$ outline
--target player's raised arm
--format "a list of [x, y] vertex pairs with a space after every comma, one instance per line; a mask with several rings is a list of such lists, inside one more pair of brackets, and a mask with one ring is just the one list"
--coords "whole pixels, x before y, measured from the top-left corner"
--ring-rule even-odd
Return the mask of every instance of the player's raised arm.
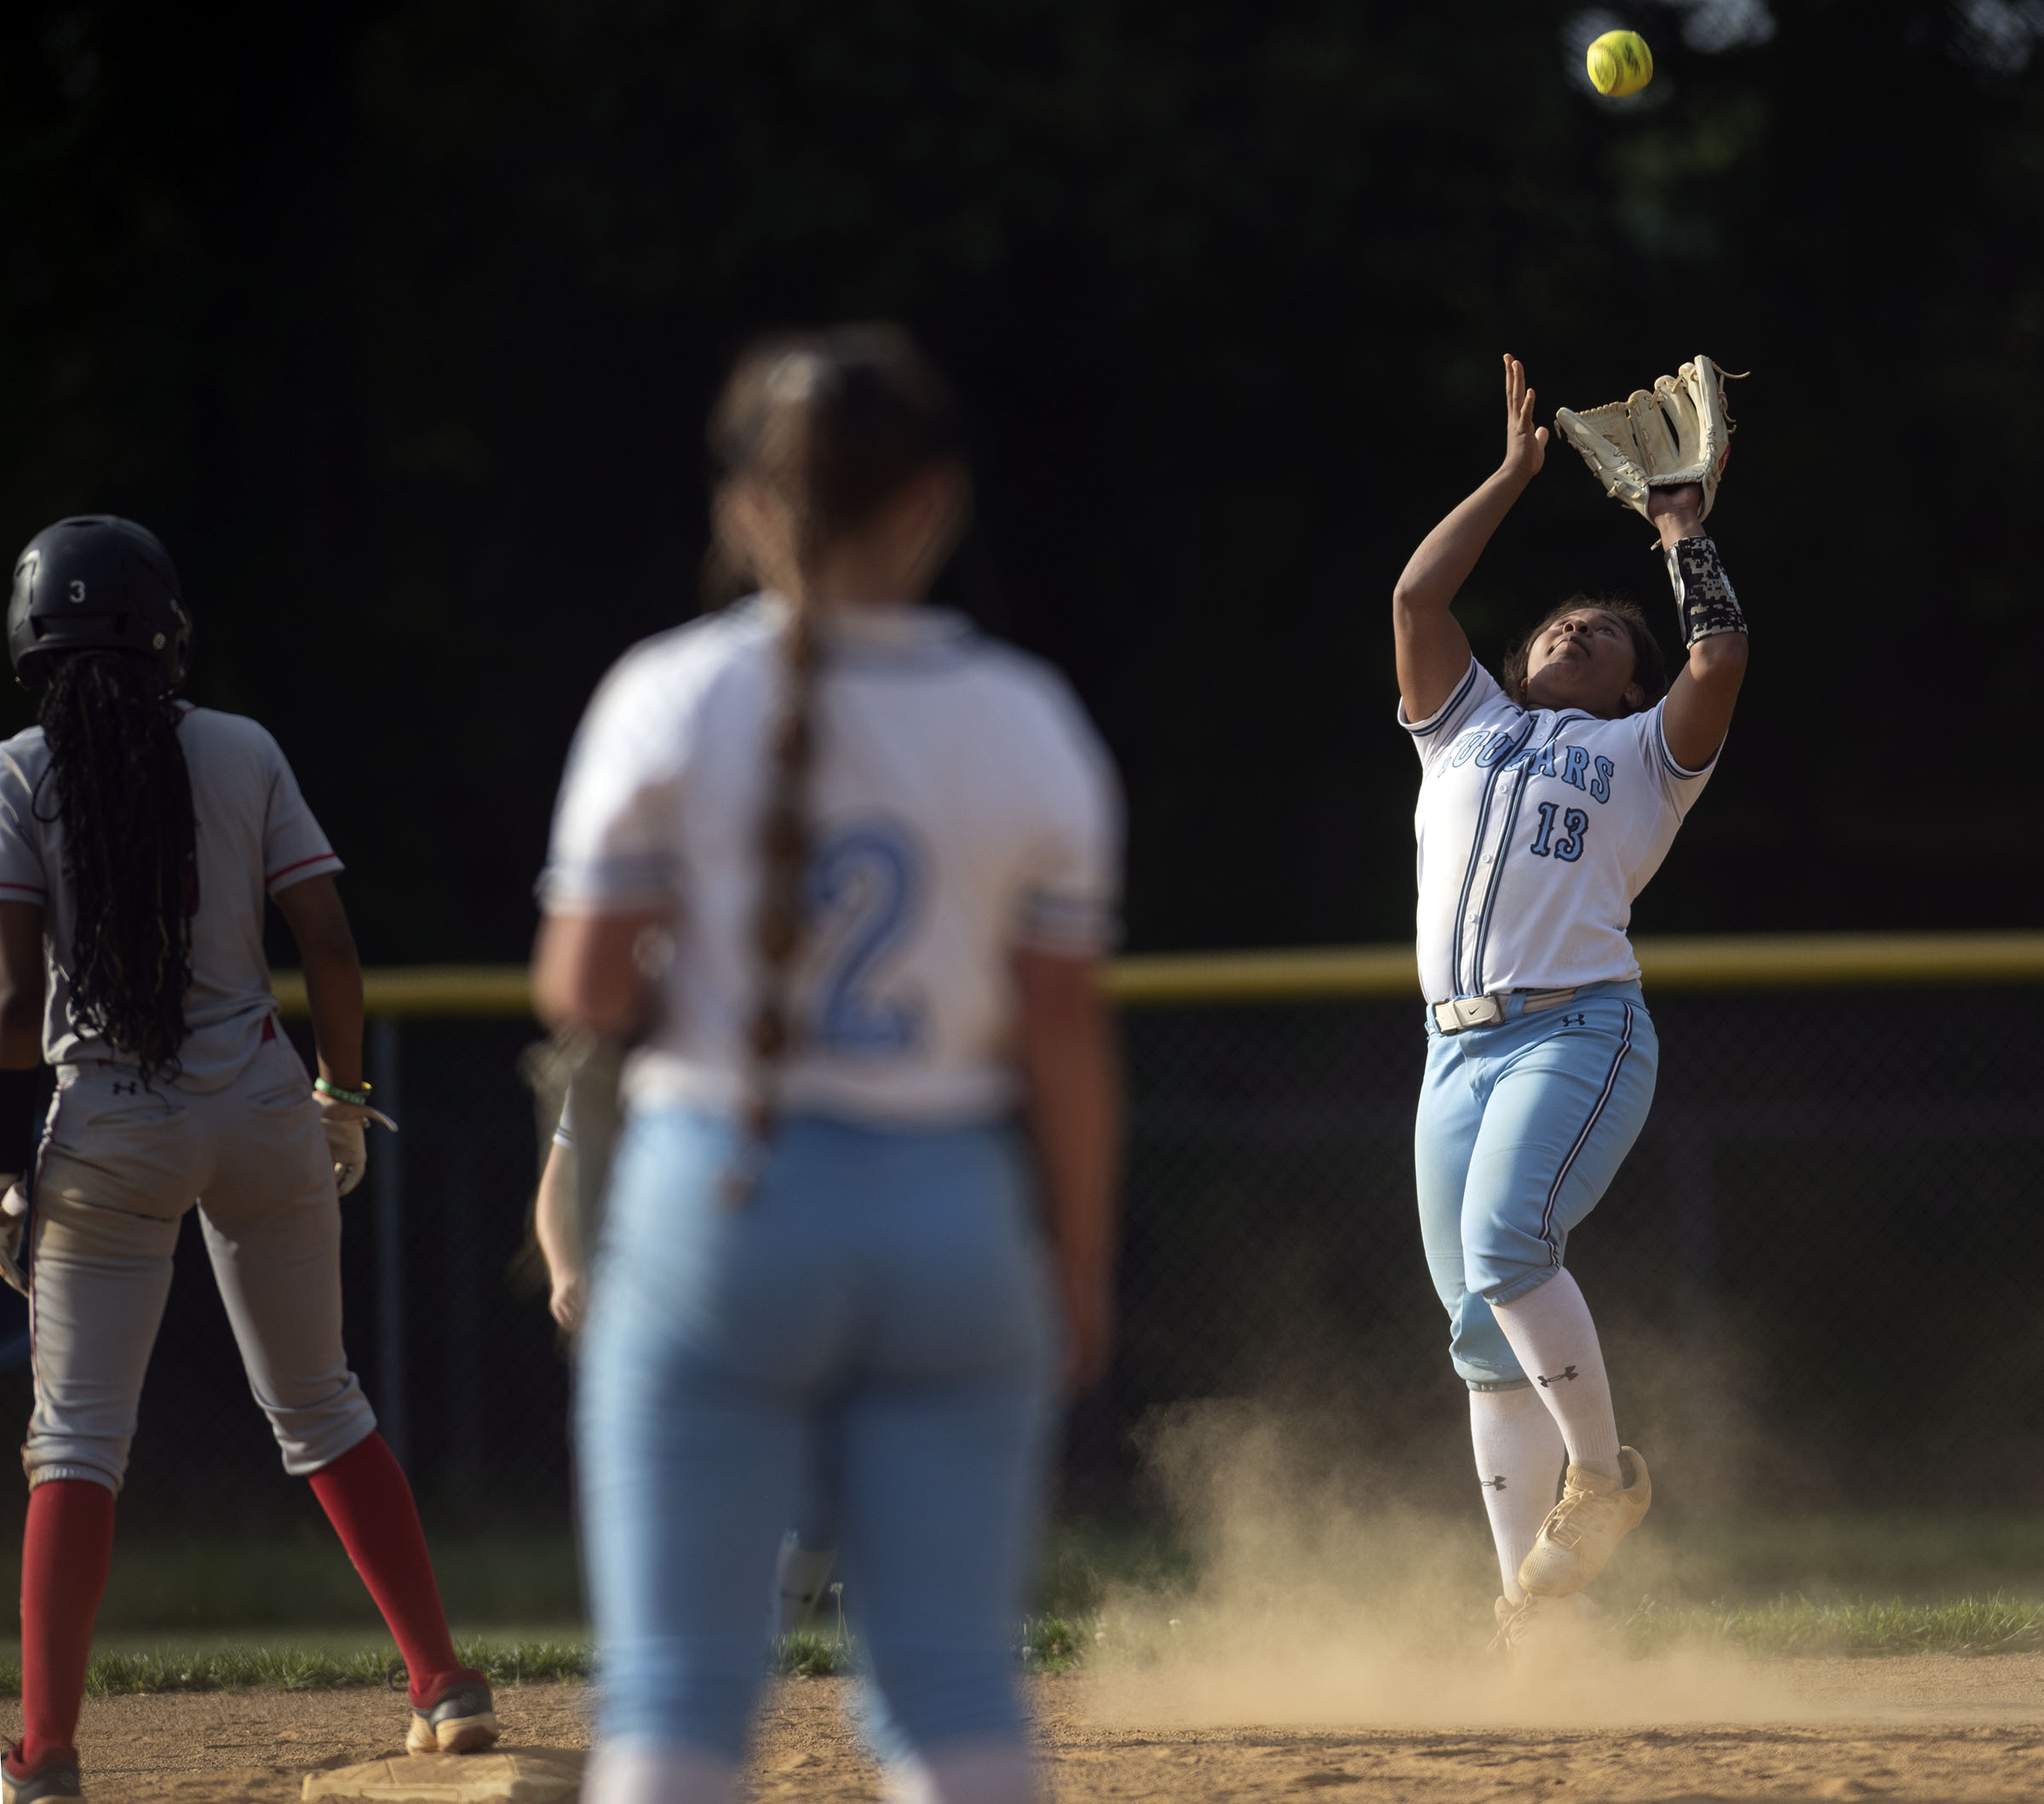
[[1533, 423], [1534, 392], [1527, 386], [1523, 364], [1508, 353], [1504, 356], [1507, 431], [1504, 459], [1496, 472], [1437, 526], [1414, 552], [1393, 590], [1393, 618], [1397, 674], [1406, 719], [1421, 722], [1445, 703], [1467, 671], [1472, 654], [1467, 638], [1450, 612], [1450, 604], [1473, 571], [1496, 529], [1543, 462], [1548, 432]]
[[1702, 524], [1702, 485], [1695, 483], [1648, 491], [1647, 506], [1668, 557], [1687, 651], [1686, 661], [1670, 686], [1662, 718], [1669, 753], [1687, 769], [1700, 770], [1714, 760], [1727, 733], [1747, 664], [1748, 641], [1743, 618], [1715, 548]]

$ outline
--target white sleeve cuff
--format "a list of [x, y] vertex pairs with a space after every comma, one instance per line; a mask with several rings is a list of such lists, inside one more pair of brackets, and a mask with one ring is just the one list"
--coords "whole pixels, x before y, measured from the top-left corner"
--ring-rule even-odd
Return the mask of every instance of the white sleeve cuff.
[[1478, 679], [1480, 667], [1473, 656], [1469, 666], [1461, 681], [1445, 701], [1423, 721], [1414, 723], [1406, 717], [1403, 698], [1398, 704], [1398, 723], [1415, 738], [1427, 738], [1437, 732], [1449, 717], [1465, 703]]

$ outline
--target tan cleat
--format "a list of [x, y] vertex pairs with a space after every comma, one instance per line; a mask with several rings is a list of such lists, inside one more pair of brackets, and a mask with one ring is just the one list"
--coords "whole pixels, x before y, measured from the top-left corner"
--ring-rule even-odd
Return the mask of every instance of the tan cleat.
[[464, 1754], [488, 1747], [499, 1738], [491, 1687], [479, 1677], [458, 1677], [456, 1682], [443, 1687], [424, 1707], [413, 1711], [406, 1738], [407, 1752], [416, 1754]]
[[1599, 1576], [1619, 1541], [1637, 1526], [1649, 1508], [1652, 1490], [1646, 1464], [1636, 1450], [1622, 1446], [1618, 1460], [1626, 1482], [1609, 1479], [1572, 1463], [1567, 1468], [1562, 1497], [1548, 1514], [1519, 1571], [1519, 1585], [1533, 1598], [1567, 1597], [1585, 1589]]
[[1602, 1613], [1590, 1599], [1576, 1594], [1561, 1598], [1526, 1597], [1516, 1606], [1501, 1596], [1493, 1606], [1497, 1629], [1487, 1651], [1502, 1655], [1514, 1665], [1530, 1658], [1579, 1654], [1590, 1645]]

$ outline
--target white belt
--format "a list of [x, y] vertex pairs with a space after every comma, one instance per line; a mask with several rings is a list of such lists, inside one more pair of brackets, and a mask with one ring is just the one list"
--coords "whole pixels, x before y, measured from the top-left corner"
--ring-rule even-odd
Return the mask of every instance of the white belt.
[[[1508, 995], [1494, 994], [1472, 997], [1460, 997], [1428, 1005], [1439, 1032], [1450, 1036], [1475, 1027], [1497, 1025], [1507, 1019]], [[1554, 990], [1512, 992], [1524, 997], [1519, 1013], [1529, 1014], [1559, 1008], [1575, 998], [1580, 985]]]

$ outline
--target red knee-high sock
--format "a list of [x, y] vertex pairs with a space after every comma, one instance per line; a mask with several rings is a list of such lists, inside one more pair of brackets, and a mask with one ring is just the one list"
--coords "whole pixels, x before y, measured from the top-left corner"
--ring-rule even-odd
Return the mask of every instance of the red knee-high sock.
[[36, 1485], [30, 1494], [24, 1543], [20, 1597], [24, 1729], [18, 1760], [26, 1772], [55, 1751], [73, 1749], [93, 1632], [110, 1565], [114, 1526], [115, 1494], [108, 1487], [91, 1480], [55, 1479]]
[[380, 1433], [376, 1432], [309, 1478], [311, 1485], [382, 1615], [408, 1669], [412, 1705], [423, 1708], [451, 1675], [468, 1674], [457, 1663], [412, 1493], [400, 1467]]

